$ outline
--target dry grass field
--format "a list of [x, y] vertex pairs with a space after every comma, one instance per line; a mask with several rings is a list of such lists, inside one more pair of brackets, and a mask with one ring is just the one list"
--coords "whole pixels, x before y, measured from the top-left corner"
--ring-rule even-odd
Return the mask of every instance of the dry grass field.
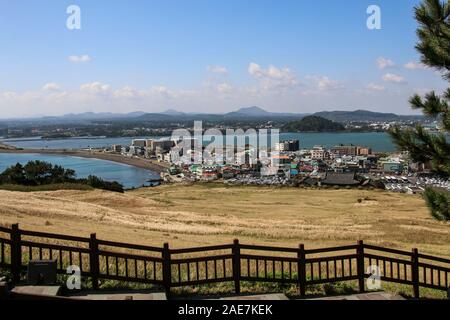
[[140, 244], [161, 245], [168, 241], [175, 248], [214, 244], [229, 243], [235, 238], [239, 238], [241, 243], [296, 247], [301, 242], [309, 248], [355, 243], [359, 238], [368, 243], [409, 250], [414, 247], [425, 253], [450, 257], [450, 226], [431, 219], [422, 197], [378, 191], [358, 190], [319, 190], [294, 188], [244, 187], [227, 187], [220, 184], [191, 185], [167, 185], [155, 188], [146, 188], [127, 192], [123, 194], [101, 191], [68, 190], [24, 193], [0, 190], [0, 223], [6, 225], [17, 222], [25, 229], [62, 233], [71, 235], [88, 236], [92, 232], [96, 232], [99, 238]]

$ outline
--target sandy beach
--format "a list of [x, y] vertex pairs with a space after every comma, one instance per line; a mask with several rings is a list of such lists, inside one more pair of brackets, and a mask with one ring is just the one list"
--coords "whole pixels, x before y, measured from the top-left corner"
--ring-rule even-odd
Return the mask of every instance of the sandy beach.
[[108, 153], [96, 151], [74, 150], [70, 151], [66, 150], [54, 149], [20, 149], [4, 144], [0, 144], [0, 153], [30, 153], [49, 154], [60, 155], [73, 156], [87, 158], [94, 158], [98, 159], [111, 161], [119, 163], [125, 164], [152, 171], [158, 173], [164, 172], [170, 166], [167, 164], [152, 160], [134, 157], [126, 157], [119, 154]]

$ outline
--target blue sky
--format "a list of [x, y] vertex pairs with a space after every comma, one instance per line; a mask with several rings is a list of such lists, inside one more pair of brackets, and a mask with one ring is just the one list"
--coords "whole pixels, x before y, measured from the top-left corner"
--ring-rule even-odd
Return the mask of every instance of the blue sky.
[[[406, 101], [413, 92], [423, 93], [431, 89], [442, 90], [446, 85], [434, 71], [422, 67], [414, 47], [416, 40], [413, 8], [419, 0], [319, 0], [315, 1], [295, 0], [172, 0], [58, 1], [54, 0], [24, 1], [0, 0], [0, 117], [8, 117], [92, 111], [128, 112], [138, 110], [154, 112], [172, 108], [188, 112], [224, 112], [255, 104], [271, 111], [312, 112], [319, 110], [350, 110], [359, 108], [408, 114], [412, 113]], [[67, 30], [66, 25], [66, 7], [76, 3], [81, 9], [81, 30]], [[373, 3], [381, 8], [382, 30], [368, 30], [366, 8]]]

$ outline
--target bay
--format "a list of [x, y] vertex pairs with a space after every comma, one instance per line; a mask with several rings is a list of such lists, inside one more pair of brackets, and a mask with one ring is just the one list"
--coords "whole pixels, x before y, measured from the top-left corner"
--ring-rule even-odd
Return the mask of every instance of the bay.
[[[298, 139], [300, 142], [300, 147], [307, 149], [314, 147], [316, 145], [322, 145], [327, 148], [340, 144], [350, 144], [371, 147], [376, 152], [392, 152], [396, 151], [396, 147], [392, 142], [390, 136], [384, 132], [369, 132], [365, 133], [284, 133], [280, 134], [280, 140]], [[125, 145], [130, 145], [132, 139], [138, 138], [157, 139], [162, 137], [119, 137], [117, 138], [82, 138], [60, 139], [47, 140], [35, 139], [20, 139], [2, 140], [6, 143], [21, 148], [44, 149], [75, 149], [98, 148], [103, 148], [110, 147], [114, 144]]]
[[160, 178], [158, 174], [147, 170], [124, 164], [104, 160], [89, 158], [83, 158], [71, 156], [38, 154], [30, 153], [24, 154], [4, 153], [0, 153], [0, 172], [2, 172], [8, 167], [18, 163], [25, 164], [29, 161], [34, 160], [39, 160], [49, 162], [53, 164], [58, 165], [75, 170], [77, 174], [77, 178], [84, 178], [90, 175], [94, 175], [108, 181], [116, 181], [120, 183], [127, 189], [151, 185], [147, 180]]

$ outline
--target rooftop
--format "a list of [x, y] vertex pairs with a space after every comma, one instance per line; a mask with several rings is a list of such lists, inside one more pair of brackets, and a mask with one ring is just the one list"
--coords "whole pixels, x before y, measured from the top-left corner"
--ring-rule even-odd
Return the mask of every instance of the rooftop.
[[329, 185], [355, 185], [359, 184], [359, 181], [355, 180], [355, 173], [343, 173], [327, 172], [327, 174], [325, 178], [322, 182], [322, 184]]

